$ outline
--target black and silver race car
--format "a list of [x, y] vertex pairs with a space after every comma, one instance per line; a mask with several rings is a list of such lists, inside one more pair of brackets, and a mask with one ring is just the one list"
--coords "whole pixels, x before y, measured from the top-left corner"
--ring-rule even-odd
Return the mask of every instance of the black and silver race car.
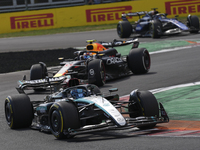
[[20, 94], [6, 97], [4, 108], [5, 108], [5, 115], [8, 126], [12, 129], [24, 128], [31, 127], [31, 128], [46, 132], [51, 132], [57, 139], [71, 138], [79, 134], [115, 129], [125, 129], [137, 127], [141, 129], [153, 128], [159, 123], [165, 123], [169, 122], [168, 116], [162, 104], [157, 102], [157, 101], [153, 94], [148, 91], [133, 90], [130, 94], [129, 101], [119, 101], [119, 95], [112, 93], [118, 89], [114, 88], [109, 90], [110, 94], [103, 96], [101, 92], [97, 86], [90, 84], [81, 84], [83, 85], [74, 86], [66, 88], [62, 88], [57, 92], [45, 97], [43, 101], [30, 101], [30, 98], [25, 94]]
[[[78, 81], [83, 81], [83, 83], [87, 83], [94, 84], [100, 86], [104, 85], [107, 80], [118, 78], [122, 76], [132, 74], [130, 73], [139, 74], [143, 74], [148, 72], [151, 65], [151, 61], [149, 53], [146, 48], [138, 48], [139, 43], [137, 38], [124, 41], [120, 40], [115, 40], [112, 42], [95, 42], [95, 40], [88, 40], [89, 43], [84, 50], [78, 50], [74, 53], [76, 58], [72, 59], [68, 59], [61, 62], [61, 66], [47, 71], [47, 67], [46, 67], [45, 63], [40, 62], [39, 64], [35, 64], [31, 66], [30, 73], [30, 82], [24, 79], [18, 82], [19, 86], [18, 89], [28, 89], [31, 87], [36, 89], [42, 87], [42, 81], [46, 82], [43, 88], [47, 86], [47, 82], [46, 78], [50, 72], [54, 76], [49, 79], [48, 77], [49, 81], [55, 81], [56, 79], [60, 81], [61, 78], [66, 78], [69, 74], [73, 72], [73, 78], [81, 79]], [[132, 48], [128, 55], [121, 55], [114, 47], [121, 46], [125, 46], [129, 44], [132, 44]]]
[[[180, 33], [184, 32], [197, 33], [198, 33], [200, 28], [199, 23], [199, 19], [197, 16], [193, 15], [188, 15], [186, 23], [179, 22], [176, 15], [175, 18], [167, 18], [167, 14], [165, 13], [159, 13], [154, 7], [154, 10], [148, 12], [146, 11], [134, 12], [132, 13], [122, 14], [122, 20], [124, 21], [120, 21], [117, 26], [117, 32], [119, 37], [122, 38], [126, 38], [130, 37], [131, 34], [134, 34], [138, 36], [146, 37], [159, 38], [164, 35], [168, 35]], [[134, 23], [136, 24], [132, 24], [128, 21], [128, 17], [132, 17], [133, 16], [139, 16], [139, 20]]]

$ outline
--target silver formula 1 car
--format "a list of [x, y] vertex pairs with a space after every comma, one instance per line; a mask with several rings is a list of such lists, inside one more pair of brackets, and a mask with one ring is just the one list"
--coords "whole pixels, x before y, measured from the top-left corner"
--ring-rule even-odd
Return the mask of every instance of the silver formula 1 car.
[[103, 96], [101, 92], [97, 86], [90, 84], [85, 84], [62, 89], [48, 96], [47, 95], [43, 101], [30, 101], [30, 98], [26, 94], [21, 94], [7, 97], [5, 101], [5, 115], [8, 126], [12, 129], [24, 128], [31, 127], [31, 128], [46, 132], [51, 132], [57, 139], [71, 138], [79, 134], [101, 131], [115, 129], [125, 129], [137, 127], [141, 129], [154, 128], [156, 124], [169, 122], [168, 116], [162, 104], [157, 102], [157, 101], [153, 94], [148, 91], [144, 91], [134, 90], [130, 93], [130, 97], [128, 101], [119, 101], [119, 95], [112, 93], [118, 90], [115, 88], [109, 90], [110, 94]]

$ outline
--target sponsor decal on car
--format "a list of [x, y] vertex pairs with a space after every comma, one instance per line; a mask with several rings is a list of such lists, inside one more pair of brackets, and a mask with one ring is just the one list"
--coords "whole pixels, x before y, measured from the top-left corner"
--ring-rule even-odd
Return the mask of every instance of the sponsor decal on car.
[[180, 0], [178, 1], [173, 1], [165, 2], [165, 6], [166, 12], [168, 15], [186, 14], [199, 13], [200, 11], [200, 1], [198, 0]]
[[136, 30], [141, 30], [142, 29], [139, 25], [138, 27], [137, 25]]
[[[41, 79], [37, 80], [32, 80], [22, 82], [24, 83], [28, 83], [32, 84], [39, 83], [43, 83], [47, 82], [47, 79]], [[49, 82], [61, 81], [62, 80], [66, 78], [67, 77], [56, 77], [54, 78], [49, 78]]]
[[38, 107], [35, 109], [41, 113], [45, 113], [47, 109], [46, 108], [45, 106], [40, 106], [42, 107]]
[[121, 63], [122, 61], [122, 59], [117, 57], [112, 57], [108, 59], [107, 58], [106, 64], [109, 65], [116, 64], [117, 63]]
[[90, 69], [89, 71], [90, 75], [92, 75], [93, 77], [94, 73], [94, 69]]

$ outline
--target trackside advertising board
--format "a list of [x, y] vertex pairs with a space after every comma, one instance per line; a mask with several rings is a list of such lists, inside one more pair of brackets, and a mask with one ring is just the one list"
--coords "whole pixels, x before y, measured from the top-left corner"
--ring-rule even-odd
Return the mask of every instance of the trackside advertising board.
[[[50, 9], [30, 11], [19, 12], [9, 13], [4, 13], [0, 14], [0, 18], [1, 22], [0, 27], [0, 33], [4, 33], [24, 31], [37, 30], [66, 27], [81, 26], [93, 25], [117, 23], [121, 20], [121, 14], [124, 13], [142, 11], [149, 11], [153, 8], [158, 8], [158, 11], [162, 13], [168, 13], [168, 17], [174, 17], [176, 14], [182, 17], [185, 16], [185, 18], [188, 14], [195, 15], [200, 15], [200, 0], [136, 0], [134, 1], [120, 2], [103, 4], [89, 5], [70, 7]], [[129, 18], [130, 21], [134, 21], [138, 20], [138, 17]]]

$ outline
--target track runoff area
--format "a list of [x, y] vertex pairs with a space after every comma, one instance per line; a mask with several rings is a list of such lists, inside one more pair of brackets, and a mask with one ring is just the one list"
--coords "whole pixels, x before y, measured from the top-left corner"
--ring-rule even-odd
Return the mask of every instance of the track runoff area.
[[[154, 94], [158, 101], [163, 104], [167, 112], [171, 122], [158, 125], [153, 129], [142, 131], [136, 129], [137, 131], [126, 133], [132, 135], [137, 135], [141, 136], [142, 135], [148, 136], [181, 137], [200, 137], [200, 122], [199, 115], [196, 110], [199, 110], [200, 96], [200, 82], [191, 83], [162, 88], [159, 89], [149, 90]], [[147, 48], [151, 55], [158, 53], [162, 53], [181, 50], [187, 48], [200, 46], [200, 40], [196, 39], [192, 40], [171, 40], [165, 41], [162, 45], [157, 42], [145, 43], [140, 43], [140, 47], [144, 47]], [[127, 95], [120, 97], [120, 101], [128, 101], [130, 95]], [[120, 53], [125, 54], [128, 52], [124, 52], [124, 47], [123, 50], [117, 49]], [[187, 103], [188, 99], [190, 100], [190, 103]], [[180, 107], [172, 107], [176, 105]]]

